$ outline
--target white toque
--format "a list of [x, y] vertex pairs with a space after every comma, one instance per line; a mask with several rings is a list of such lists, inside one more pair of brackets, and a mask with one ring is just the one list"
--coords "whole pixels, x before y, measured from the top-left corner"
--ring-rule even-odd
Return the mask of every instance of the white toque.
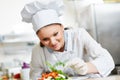
[[22, 21], [24, 21], [28, 23], [32, 23], [33, 24], [33, 28], [36, 33], [40, 28], [41, 28], [50, 24], [57, 23], [58, 23], [62, 24], [59, 18], [62, 14], [63, 13], [63, 9], [64, 7], [62, 2], [61, 4], [61, 0], [56, 0], [52, 1], [46, 4], [42, 3], [39, 1], [35, 1], [25, 5], [22, 11], [21, 10]]

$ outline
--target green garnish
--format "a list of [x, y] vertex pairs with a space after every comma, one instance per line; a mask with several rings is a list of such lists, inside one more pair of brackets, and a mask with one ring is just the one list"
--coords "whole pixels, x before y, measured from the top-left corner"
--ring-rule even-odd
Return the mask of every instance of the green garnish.
[[65, 76], [67, 75], [61, 70], [57, 70], [56, 67], [59, 66], [63, 66], [64, 68], [65, 64], [62, 62], [58, 62], [53, 65], [52, 65], [48, 62], [46, 62], [47, 66], [52, 70], [50, 71], [54, 71]]

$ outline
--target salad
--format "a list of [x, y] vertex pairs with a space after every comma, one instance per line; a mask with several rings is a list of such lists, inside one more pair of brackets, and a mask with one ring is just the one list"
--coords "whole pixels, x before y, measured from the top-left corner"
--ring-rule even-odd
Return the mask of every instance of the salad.
[[51, 71], [52, 72], [47, 72], [42, 74], [41, 78], [37, 79], [40, 80], [71, 80], [68, 76], [67, 74], [66, 74], [61, 70], [56, 69], [57, 66], [64, 66], [64, 63], [60, 62], [55, 63], [57, 64], [51, 65], [51, 64], [47, 62], [46, 64], [47, 64]]

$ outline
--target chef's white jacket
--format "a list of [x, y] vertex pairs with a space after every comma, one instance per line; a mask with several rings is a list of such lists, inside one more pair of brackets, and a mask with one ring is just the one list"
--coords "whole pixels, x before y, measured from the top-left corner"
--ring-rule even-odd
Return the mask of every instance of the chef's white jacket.
[[[34, 80], [39, 77], [40, 77], [42, 72], [48, 71], [50, 69], [46, 66], [46, 62], [53, 64], [59, 61], [63, 62], [74, 58], [77, 57], [84, 60], [86, 62], [90, 62], [95, 65], [99, 72], [99, 74], [89, 74], [86, 76], [93, 77], [104, 77], [109, 75], [114, 68], [115, 66], [113, 59], [108, 51], [105, 49], [91, 37], [85, 29], [81, 28], [75, 28], [77, 29], [73, 29], [65, 30], [64, 33], [65, 43], [65, 47], [64, 52], [59, 52], [53, 51], [50, 49], [46, 47], [40, 47], [40, 45], [35, 46], [35, 48], [33, 50], [32, 55], [31, 62], [30, 77]], [[70, 73], [74, 73], [74, 71], [70, 70]]]

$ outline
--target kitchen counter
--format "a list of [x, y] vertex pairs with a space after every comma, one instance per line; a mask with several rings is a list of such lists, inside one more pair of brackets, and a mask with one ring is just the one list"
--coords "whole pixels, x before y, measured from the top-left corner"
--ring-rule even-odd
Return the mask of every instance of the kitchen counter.
[[120, 75], [113, 75], [103, 78], [97, 78], [85, 79], [86, 80], [120, 80]]
[[[120, 80], [120, 75], [113, 75], [103, 78], [93, 78], [81, 77], [73, 77], [72, 80], [116, 80]], [[20, 79], [11, 79], [14, 80], [22, 80]], [[11, 80], [10, 78], [9, 80]], [[88, 79], [86, 79], [86, 78], [87, 78]]]

